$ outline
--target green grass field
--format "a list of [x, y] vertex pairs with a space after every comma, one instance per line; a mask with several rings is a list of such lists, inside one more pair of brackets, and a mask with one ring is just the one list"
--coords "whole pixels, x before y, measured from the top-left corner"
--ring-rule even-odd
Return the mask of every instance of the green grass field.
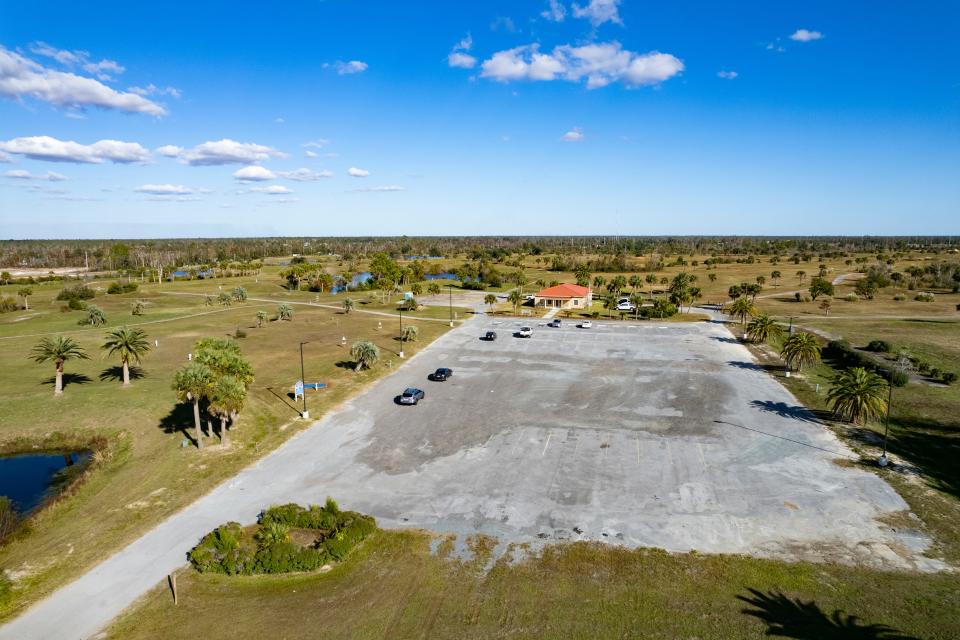
[[[60, 312], [61, 303], [53, 300], [61, 284], [34, 285], [29, 310], [0, 315], [0, 408], [0, 447], [8, 453], [82, 445], [100, 436], [109, 444], [105, 454], [76, 493], [35, 515], [14, 539], [0, 549], [0, 565], [13, 580], [14, 589], [0, 604], [0, 619], [10, 615], [78, 575], [279, 444], [306, 424], [288, 393], [300, 375], [299, 342], [305, 341], [306, 379], [327, 382], [330, 388], [307, 397], [314, 420], [399, 363], [399, 324], [392, 301], [367, 300], [366, 294], [357, 295], [357, 310], [347, 315], [338, 309], [343, 296], [322, 295], [319, 302], [335, 308], [296, 304], [293, 321], [269, 321], [257, 329], [256, 312], [262, 309], [274, 316], [279, 302], [315, 303], [318, 294], [282, 290], [275, 272], [256, 277], [146, 285], [136, 293], [121, 295], [98, 294], [92, 302], [105, 310], [108, 326], [96, 328], [78, 326], [82, 311]], [[190, 408], [177, 404], [170, 386], [174, 370], [186, 363], [191, 346], [199, 337], [231, 335], [238, 327], [248, 333], [238, 343], [253, 365], [256, 377], [227, 449], [212, 435], [204, 451], [180, 443], [193, 434]], [[148, 354], [129, 388], [123, 389], [116, 378], [118, 362], [101, 358], [100, 347], [106, 329], [124, 324], [141, 326], [160, 345]], [[43, 335], [66, 334], [78, 340], [92, 358], [67, 362], [65, 394], [53, 397], [53, 365], [32, 363], [29, 352]], [[404, 346], [411, 355], [448, 329], [446, 322], [416, 320], [414, 316], [446, 318], [447, 307], [404, 315], [404, 323], [415, 323], [420, 332], [418, 341]], [[371, 339], [381, 347], [381, 363], [373, 370], [356, 373], [350, 367], [349, 344], [358, 339]], [[243, 284], [252, 296], [271, 300], [206, 306], [203, 297], [176, 293], [215, 293]], [[134, 300], [146, 301], [146, 316], [132, 316], [129, 309]], [[108, 282], [96, 281], [92, 286], [105, 289]], [[0, 294], [16, 293], [8, 286]]]
[[[960, 594], [955, 577], [944, 574], [924, 577], [825, 565], [783, 563], [733, 556], [705, 556], [581, 543], [549, 547], [542, 556], [511, 563], [508, 555], [485, 572], [485, 553], [465, 562], [430, 552], [430, 536], [417, 532], [381, 531], [370, 538], [342, 565], [325, 574], [233, 578], [182, 571], [178, 579], [178, 603], [175, 607], [167, 585], [158, 586], [112, 626], [106, 637], [119, 639], [182, 638], [347, 638], [639, 638], [720, 640], [759, 639], [771, 635], [812, 640], [907, 638], [949, 640], [960, 634]], [[902, 635], [884, 635], [875, 625], [886, 625]]]

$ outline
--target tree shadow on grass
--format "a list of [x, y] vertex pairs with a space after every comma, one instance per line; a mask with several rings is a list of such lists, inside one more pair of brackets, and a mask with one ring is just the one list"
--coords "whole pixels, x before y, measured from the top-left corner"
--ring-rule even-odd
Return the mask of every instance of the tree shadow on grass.
[[741, 595], [736, 597], [754, 608], [741, 609], [742, 613], [759, 619], [768, 625], [765, 635], [803, 640], [919, 640], [918, 638], [904, 634], [893, 628], [883, 624], [864, 624], [857, 616], [849, 615], [838, 609], [829, 614], [824, 611], [813, 601], [805, 602], [799, 598], [793, 599], [779, 592], [763, 593], [754, 589], [749, 589], [750, 595]]
[[[104, 382], [111, 381], [121, 382], [123, 379], [123, 369], [122, 365], [116, 365], [103, 370], [99, 375], [99, 379]], [[129, 372], [131, 381], [142, 379], [146, 376], [146, 372], [142, 367], [136, 366], [131, 366]]]
[[162, 418], [158, 426], [167, 434], [179, 433], [193, 445], [196, 446], [196, 439], [191, 433], [195, 428], [192, 403], [176, 403], [167, 415]]
[[[91, 382], [93, 380], [84, 374], [78, 373], [64, 373], [62, 376], [63, 387], [64, 389], [73, 384], [85, 384]], [[49, 378], [44, 380], [43, 384], [54, 386], [56, 381], [55, 375]]]
[[343, 360], [335, 363], [336, 367], [352, 371], [355, 371], [357, 363], [356, 361], [347, 360]]
[[767, 413], [776, 414], [778, 417], [789, 418], [804, 422], [817, 423], [821, 417], [815, 412], [802, 405], [790, 405], [784, 402], [754, 400], [750, 402], [751, 407]]

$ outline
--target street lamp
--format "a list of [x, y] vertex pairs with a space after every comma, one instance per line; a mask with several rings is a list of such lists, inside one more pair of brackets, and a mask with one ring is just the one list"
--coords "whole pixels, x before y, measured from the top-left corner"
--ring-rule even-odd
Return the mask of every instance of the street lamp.
[[309, 419], [309, 413], [307, 407], [305, 390], [306, 392], [306, 387], [304, 369], [303, 346], [309, 343], [309, 341], [299, 343], [300, 349], [301, 371], [301, 381], [304, 385], [302, 398], [303, 402], [303, 410], [301, 416], [304, 419]]
[[453, 318], [452, 305], [452, 285], [448, 285], [449, 297], [449, 311], [450, 315], [449, 326], [452, 327], [454, 326]]
[[885, 468], [888, 464], [887, 451], [887, 446], [892, 399], [893, 379], [893, 373], [898, 371], [902, 372], [906, 365], [906, 356], [902, 354], [897, 363], [896, 367], [892, 370], [890, 378], [888, 381], [888, 401], [884, 424], [884, 431], [883, 450], [882, 454], [878, 460], [878, 465]]
[[401, 344], [400, 347], [399, 356], [401, 359], [404, 358], [404, 349], [403, 351], [404, 343], [402, 316], [403, 309], [402, 306], [399, 308], [400, 328], [400, 340]]

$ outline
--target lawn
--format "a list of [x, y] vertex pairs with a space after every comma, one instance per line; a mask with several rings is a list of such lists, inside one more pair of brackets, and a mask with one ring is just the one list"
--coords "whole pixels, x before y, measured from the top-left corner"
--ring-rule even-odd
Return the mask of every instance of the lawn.
[[[370, 538], [343, 563], [325, 574], [233, 578], [182, 571], [178, 579], [179, 604], [175, 606], [165, 583], [154, 589], [109, 629], [107, 638], [209, 638], [353, 638], [689, 638], [727, 640], [775, 635], [813, 640], [885, 638], [948, 640], [960, 635], [960, 594], [955, 576], [945, 574], [925, 576], [805, 563], [792, 564], [734, 556], [674, 555], [651, 549], [628, 550], [608, 545], [580, 543], [548, 547], [542, 555], [511, 563], [509, 554], [489, 567], [484, 544], [474, 544], [477, 554], [466, 560], [444, 557], [449, 544], [442, 544], [431, 554], [431, 536], [417, 531], [381, 531]], [[882, 634], [879, 625], [888, 625], [891, 635]]]
[[[272, 321], [279, 302], [315, 302], [317, 294], [279, 289], [276, 272], [254, 277], [144, 285], [137, 293], [113, 296], [100, 292], [92, 302], [105, 310], [108, 326], [94, 329], [76, 324], [83, 312], [60, 312], [61, 302], [53, 301], [60, 284], [35, 285], [29, 311], [0, 314], [0, 389], [0, 450], [11, 452], [85, 445], [100, 437], [107, 445], [103, 456], [76, 493], [35, 515], [15, 538], [0, 549], [0, 565], [14, 581], [14, 591], [0, 602], [0, 619], [8, 617], [78, 575], [305, 427], [288, 392], [300, 374], [299, 343], [304, 341], [306, 379], [328, 382], [330, 388], [307, 397], [314, 420], [399, 363], [398, 320], [391, 301], [357, 305], [384, 315], [359, 312], [343, 314], [337, 297], [324, 293], [320, 301], [334, 308], [297, 303], [292, 321]], [[220, 446], [216, 436], [208, 437], [202, 452], [190, 444], [192, 415], [188, 407], [177, 404], [170, 386], [174, 370], [186, 363], [192, 344], [201, 337], [230, 335], [240, 328], [248, 335], [238, 341], [245, 356], [252, 362], [256, 377], [228, 448]], [[126, 323], [141, 326], [160, 345], [152, 349], [127, 390], [120, 387], [114, 368], [120, 363], [101, 358], [100, 347], [106, 329]], [[52, 396], [52, 364], [34, 364], [29, 350], [46, 334], [69, 334], [85, 348], [91, 359], [67, 362], [65, 394], [59, 398]], [[445, 316], [447, 308], [403, 316], [420, 329], [419, 339], [403, 348], [411, 356], [448, 329], [446, 322], [416, 320], [415, 316]], [[353, 372], [348, 347], [356, 339], [370, 339], [381, 347], [381, 363], [373, 371]], [[215, 293], [240, 285], [247, 288], [250, 296], [272, 300], [207, 306], [204, 297], [174, 293]], [[134, 300], [146, 301], [146, 316], [132, 316], [129, 309]], [[268, 311], [272, 319], [257, 329], [256, 311]], [[0, 294], [12, 295], [15, 288], [6, 286]], [[96, 281], [93, 286], [105, 289], [107, 282]]]

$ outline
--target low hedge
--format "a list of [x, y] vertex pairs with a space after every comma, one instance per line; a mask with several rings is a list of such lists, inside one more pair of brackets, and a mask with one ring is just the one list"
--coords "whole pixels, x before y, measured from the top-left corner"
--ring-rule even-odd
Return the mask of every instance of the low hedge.
[[[331, 561], [342, 561], [355, 546], [376, 530], [375, 518], [351, 511], [340, 511], [335, 501], [329, 498], [324, 506], [315, 505], [305, 508], [296, 504], [274, 506], [261, 513], [258, 525], [246, 529], [236, 522], [226, 523], [205, 536], [189, 554], [189, 560], [198, 571], [234, 575], [273, 574], [312, 571]], [[292, 528], [316, 534], [314, 541], [307, 546], [291, 541], [290, 534]]]
[[[854, 367], [861, 367], [879, 374], [894, 386], [899, 387], [906, 385], [910, 377], [904, 372], [888, 367], [857, 351], [845, 340], [831, 340], [822, 352], [823, 357], [835, 360], [845, 368]], [[870, 345], [877, 347], [874, 343]]]

